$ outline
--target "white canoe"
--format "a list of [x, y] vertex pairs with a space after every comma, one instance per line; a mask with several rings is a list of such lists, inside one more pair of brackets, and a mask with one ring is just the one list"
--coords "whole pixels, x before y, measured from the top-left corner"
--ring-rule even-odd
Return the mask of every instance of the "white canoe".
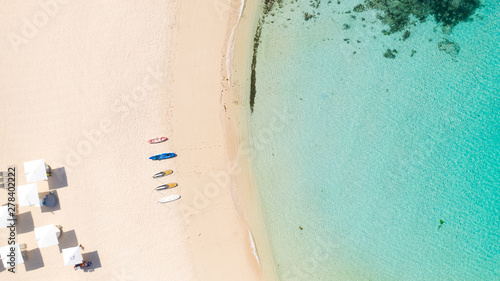
[[166, 203], [174, 201], [179, 199], [182, 197], [179, 195], [172, 195], [165, 197], [159, 200], [158, 202], [161, 203]]

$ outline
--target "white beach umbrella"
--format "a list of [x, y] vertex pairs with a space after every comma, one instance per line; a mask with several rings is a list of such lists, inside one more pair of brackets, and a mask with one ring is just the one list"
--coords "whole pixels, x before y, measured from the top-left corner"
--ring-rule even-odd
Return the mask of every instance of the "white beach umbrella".
[[18, 195], [19, 205], [22, 206], [30, 206], [34, 205], [38, 207], [40, 207], [40, 200], [39, 198], [37, 184], [33, 183], [31, 184], [22, 185], [18, 186]]
[[[21, 251], [19, 244], [16, 243], [15, 245], [11, 245], [5, 246], [0, 248], [0, 256], [2, 260], [3, 266], [6, 268], [12, 267], [11, 261], [12, 262], [14, 262], [14, 265], [20, 264], [24, 263], [24, 260], [22, 256]], [[13, 252], [11, 248], [15, 248]]]
[[24, 167], [25, 171], [26, 179], [28, 183], [39, 181], [46, 180], [48, 179], [47, 175], [45, 162], [43, 158], [38, 160], [30, 161], [28, 162], [24, 162]]
[[47, 247], [59, 244], [58, 238], [57, 235], [57, 230], [58, 230], [52, 223], [51, 225], [47, 225], [42, 227], [35, 228], [34, 230], [37, 243], [40, 249], [41, 248]]
[[83, 262], [82, 260], [82, 256], [80, 250], [81, 249], [77, 246], [75, 247], [67, 248], [62, 250], [64, 262], [65, 266], [69, 266], [78, 264]]
[[1, 206], [0, 209], [0, 228], [4, 228], [11, 224], [13, 218], [11, 217], [11, 213], [9, 210], [8, 206]]

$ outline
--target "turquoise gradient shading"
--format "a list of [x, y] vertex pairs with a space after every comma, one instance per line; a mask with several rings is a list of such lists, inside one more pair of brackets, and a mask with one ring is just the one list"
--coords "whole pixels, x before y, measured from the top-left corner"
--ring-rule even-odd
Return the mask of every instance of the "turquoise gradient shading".
[[[344, 14], [357, 3], [337, 5], [323, 1], [316, 9], [307, 2], [285, 5], [267, 18], [262, 30], [256, 69], [256, 95], [254, 113], [249, 116], [252, 134], [256, 136], [269, 126], [268, 120], [278, 111], [285, 109], [292, 114], [283, 124], [284, 129], [274, 130], [253, 151], [253, 166], [277, 270], [282, 280], [500, 280], [500, 9], [497, 3], [487, 0], [472, 21], [459, 24], [450, 35], [444, 35], [432, 20], [411, 27], [411, 36], [403, 42], [400, 34], [385, 36], [380, 32], [384, 27], [371, 11], [360, 14]], [[445, 39], [458, 43], [461, 51], [456, 57], [439, 50], [437, 44]], [[387, 48], [397, 49], [396, 59], [384, 58], [383, 54]], [[317, 15], [306, 22], [304, 15], [306, 11]]]

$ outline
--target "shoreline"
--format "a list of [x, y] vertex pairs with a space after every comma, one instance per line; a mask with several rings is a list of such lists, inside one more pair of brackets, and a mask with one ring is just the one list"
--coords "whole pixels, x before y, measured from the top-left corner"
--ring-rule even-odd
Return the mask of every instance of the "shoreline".
[[[492, 75], [483, 76], [495, 55], [488, 54], [490, 48], [479, 48], [477, 42], [485, 42], [493, 50], [498, 49], [491, 45], [493, 37], [484, 27], [495, 27], [492, 22], [471, 22], [457, 28], [454, 40], [463, 48], [455, 58], [437, 47], [436, 42], [443, 40], [442, 35], [434, 30], [435, 24], [431, 21], [415, 26], [405, 42], [398, 36], [382, 36], [383, 26], [372, 11], [359, 15], [333, 11], [327, 3], [322, 2], [321, 10], [313, 10], [317, 17], [308, 21], [309, 4], [295, 2], [282, 9], [283, 13], [263, 28], [257, 68], [257, 90], [265, 94], [257, 97], [254, 114], [249, 119], [254, 139], [259, 136], [269, 123], [274, 107], [291, 108], [296, 114], [283, 135], [271, 140], [262, 150], [255, 148], [254, 170], [272, 241], [277, 270], [284, 279], [365, 279], [384, 280], [424, 273], [439, 279], [444, 276], [486, 276], [494, 274], [476, 271], [479, 263], [491, 270], [493, 265], [480, 257], [492, 252], [472, 230], [479, 229], [491, 234], [493, 219], [486, 225], [468, 224], [475, 217], [487, 220], [494, 208], [476, 209], [477, 214], [488, 211], [488, 216], [455, 217], [456, 211], [466, 207], [475, 210], [456, 190], [456, 186], [472, 186], [466, 177], [449, 182], [446, 176], [434, 178], [432, 171], [442, 171], [441, 176], [457, 170], [444, 168], [442, 162], [454, 168], [453, 161], [439, 161], [446, 156], [464, 163], [463, 174], [471, 164], [463, 156], [462, 151], [474, 151], [474, 145], [485, 144], [488, 138], [475, 139], [451, 145], [453, 153], [442, 147], [443, 139], [462, 139], [461, 132], [477, 134], [491, 126], [491, 119], [469, 118], [476, 112], [490, 112], [495, 109], [487, 102], [495, 98], [495, 93], [487, 91], [496, 85]], [[454, 267], [453, 256], [467, 259], [462, 250], [453, 246], [458, 242], [466, 245], [472, 240], [483, 247], [468, 264], [469, 269]], [[410, 177], [401, 183], [401, 173], [419, 174], [438, 183], [439, 196], [427, 196], [428, 183]], [[248, 67], [243, 79], [234, 81], [243, 83], [242, 112], [248, 113]], [[490, 87], [468, 82], [476, 64], [483, 66], [478, 74]], [[396, 59], [388, 59], [382, 55], [389, 46], [398, 50]], [[470, 240], [453, 237], [463, 229], [468, 229]], [[409, 262], [413, 256], [424, 256], [432, 252], [432, 258]], [[426, 164], [414, 166], [407, 159], [428, 160]], [[412, 226], [414, 231], [398, 227], [400, 221]], [[439, 212], [427, 212], [425, 206], [434, 206]], [[471, 132], [478, 120], [484, 125]], [[468, 92], [473, 93], [466, 103], [463, 97]], [[491, 160], [485, 168], [494, 167], [494, 156]], [[416, 208], [406, 209], [410, 200]], [[486, 18], [499, 13], [484, 13]], [[484, 147], [495, 147], [494, 143], [489, 142]], [[346, 4], [335, 9], [346, 10]], [[433, 151], [431, 156], [420, 151]], [[397, 271], [390, 264], [399, 264]], [[448, 223], [442, 229], [441, 220]], [[470, 124], [464, 128], [456, 124]], [[478, 195], [485, 202], [493, 202]], [[470, 114], [457, 116], [462, 111]], [[434, 247], [442, 243], [447, 247]]]
[[[224, 214], [220, 213], [214, 216], [226, 216], [225, 220], [235, 221], [229, 225], [237, 235], [237, 239], [230, 243], [224, 239], [224, 247], [213, 251], [230, 251], [233, 257], [225, 262], [215, 259], [207, 258], [215, 253], [208, 253], [206, 243], [218, 244], [217, 240], [208, 241], [204, 244], [190, 243], [189, 248], [199, 248], [194, 252], [199, 253], [205, 250], [204, 258], [194, 258], [204, 260], [204, 262], [195, 261], [197, 272], [203, 276], [203, 280], [222, 280], [219, 278], [227, 278], [238, 275], [238, 280], [262, 280], [259, 256], [255, 254], [253, 238], [254, 229], [249, 226], [243, 214], [247, 212], [253, 213], [253, 209], [247, 209], [243, 212], [239, 207], [238, 200], [248, 201], [248, 197], [238, 197], [234, 194], [239, 192], [240, 186], [236, 179], [241, 171], [248, 171], [247, 166], [241, 166], [241, 161], [234, 158], [233, 152], [238, 146], [237, 140], [240, 136], [233, 126], [232, 121], [240, 121], [242, 116], [239, 109], [231, 100], [230, 79], [232, 74], [231, 67], [231, 57], [233, 56], [234, 44], [231, 44], [234, 38], [238, 37], [237, 31], [247, 4], [245, 1], [231, 1], [230, 6], [226, 6], [224, 11], [230, 10], [225, 20], [224, 34], [219, 57], [220, 66], [218, 70], [221, 79], [220, 88], [220, 96], [217, 100], [217, 117], [221, 126], [222, 139], [224, 140], [223, 151], [224, 158], [217, 171], [208, 172], [212, 182], [205, 182], [201, 196], [193, 196], [192, 207], [196, 210], [187, 210], [184, 217], [187, 222], [187, 228], [188, 236], [192, 237], [205, 232], [216, 232], [213, 226], [209, 227], [198, 221], [208, 219], [208, 214], [212, 213], [211, 217], [222, 208], [227, 209]], [[227, 265], [235, 262], [234, 253], [241, 253], [237, 260], [244, 258], [239, 264], [246, 263], [248, 267], [244, 268]], [[214, 272], [216, 264], [227, 264], [222, 269], [226, 272]], [[221, 189], [221, 194], [212, 196], [209, 191], [212, 186], [213, 193], [220, 193], [216, 190]], [[221, 196], [227, 199], [223, 206], [218, 202]], [[209, 202], [207, 207], [202, 206], [204, 202], [200, 202], [201, 197]], [[198, 211], [202, 211], [193, 219], [197, 222], [192, 223], [193, 213]], [[183, 56], [190, 57], [192, 53], [186, 52]], [[228, 275], [228, 270], [237, 272]], [[212, 38], [218, 35], [212, 34], [211, 40], [217, 40]], [[191, 225], [199, 224], [191, 229]], [[216, 58], [214, 58], [212, 64], [215, 64]], [[182, 53], [189, 49], [182, 49]], [[214, 182], [218, 187], [213, 186]], [[197, 210], [198, 206], [202, 210]], [[242, 244], [233, 244], [237, 242]]]
[[231, 190], [236, 211], [246, 222], [249, 228], [250, 238], [255, 245], [255, 255], [260, 264], [264, 280], [278, 280], [274, 259], [260, 203], [258, 192], [253, 173], [251, 149], [255, 144], [255, 138], [250, 135], [249, 124], [251, 117], [251, 110], [248, 105], [251, 83], [250, 79], [252, 72], [253, 45], [255, 30], [259, 25], [263, 4], [242, 0], [245, 4], [237, 24], [233, 29], [228, 47], [225, 71], [227, 72], [229, 87], [223, 98], [225, 109], [220, 116], [224, 122], [227, 137], [233, 136], [237, 139], [228, 139], [228, 153], [231, 163], [238, 163], [242, 172], [236, 173], [232, 178], [234, 184]]

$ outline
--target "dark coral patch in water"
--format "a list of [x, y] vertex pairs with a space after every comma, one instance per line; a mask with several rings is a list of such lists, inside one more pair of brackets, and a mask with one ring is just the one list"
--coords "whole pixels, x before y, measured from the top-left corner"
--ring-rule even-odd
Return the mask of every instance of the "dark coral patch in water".
[[264, 3], [264, 14], [266, 14], [273, 9], [273, 8], [277, 3], [280, 7], [281, 9], [283, 0], [265, 0]]
[[435, 18], [437, 22], [441, 22], [445, 25], [455, 26], [457, 24], [461, 22], [466, 21], [473, 15], [475, 11], [480, 5], [480, 0], [449, 0], [435, 1], [427, 0], [426, 3], [430, 8], [431, 13]]
[[[433, 16], [437, 22], [441, 23], [445, 26], [453, 27], [459, 23], [468, 20], [473, 15], [475, 11], [480, 5], [480, 0], [366, 0], [366, 8], [380, 10], [385, 13], [381, 17], [382, 21], [390, 26], [390, 32], [396, 32], [402, 30], [409, 24], [411, 14], [423, 22], [429, 16]], [[364, 10], [358, 4], [356, 11], [360, 11]]]
[[460, 46], [456, 43], [448, 40], [449, 39], [447, 39], [438, 43], [438, 49], [445, 52], [450, 55], [455, 56], [457, 56], [460, 50]]
[[388, 48], [384, 54], [384, 57], [391, 59], [395, 59], [396, 58], [397, 50], [393, 49], [394, 50], [389, 49]]

